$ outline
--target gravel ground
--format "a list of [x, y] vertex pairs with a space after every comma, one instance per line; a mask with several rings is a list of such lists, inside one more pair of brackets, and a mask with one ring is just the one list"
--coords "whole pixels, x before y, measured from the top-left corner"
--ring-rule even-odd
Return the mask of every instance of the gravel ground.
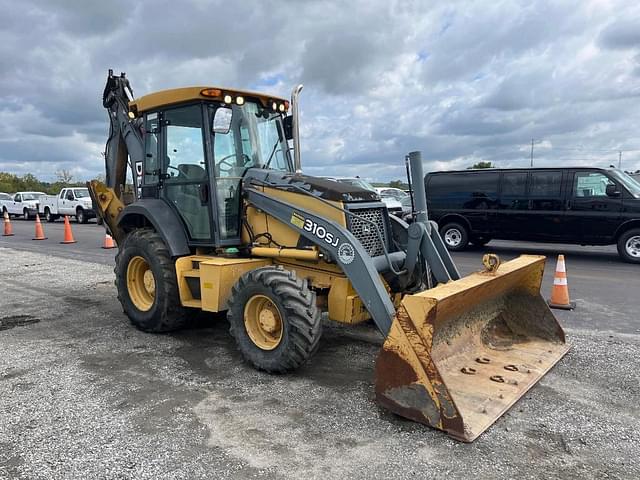
[[457, 443], [439, 432], [388, 414], [373, 403], [373, 364], [382, 339], [369, 325], [348, 329], [327, 323], [321, 347], [311, 363], [290, 376], [270, 376], [245, 366], [232, 344], [223, 316], [197, 317], [189, 329], [172, 335], [148, 335], [131, 328], [116, 300], [111, 267], [0, 248], [0, 478], [56, 479], [61, 478], [349, 478], [640, 478], [640, 392], [638, 366], [640, 335], [571, 329], [566, 330], [573, 349], [528, 395], [473, 444]]

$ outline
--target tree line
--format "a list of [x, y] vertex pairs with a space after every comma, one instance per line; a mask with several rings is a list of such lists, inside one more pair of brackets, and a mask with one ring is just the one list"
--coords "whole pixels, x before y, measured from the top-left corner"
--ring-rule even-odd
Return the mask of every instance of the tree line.
[[14, 193], [20, 191], [37, 191], [49, 194], [57, 194], [63, 188], [70, 187], [85, 186], [85, 182], [75, 181], [72, 176], [68, 171], [64, 170], [56, 173], [57, 179], [55, 182], [45, 182], [38, 179], [35, 175], [28, 173], [21, 176], [5, 172], [0, 172], [0, 192], [9, 193]]

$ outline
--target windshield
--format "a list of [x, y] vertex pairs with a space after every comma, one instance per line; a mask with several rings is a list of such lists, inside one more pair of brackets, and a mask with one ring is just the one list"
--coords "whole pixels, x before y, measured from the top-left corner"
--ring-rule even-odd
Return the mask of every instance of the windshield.
[[84, 198], [89, 197], [89, 194], [88, 189], [74, 189], [74, 193], [76, 198]]
[[622, 171], [616, 169], [609, 172], [636, 198], [640, 198], [640, 183]]
[[38, 193], [23, 193], [22, 195], [22, 199], [23, 201], [28, 200], [38, 200], [42, 194]]
[[248, 102], [242, 106], [233, 105], [231, 124], [228, 133], [214, 133], [214, 159], [217, 177], [241, 177], [247, 168], [258, 167], [293, 172], [288, 151], [288, 146], [282, 125], [281, 115], [252, 102]]

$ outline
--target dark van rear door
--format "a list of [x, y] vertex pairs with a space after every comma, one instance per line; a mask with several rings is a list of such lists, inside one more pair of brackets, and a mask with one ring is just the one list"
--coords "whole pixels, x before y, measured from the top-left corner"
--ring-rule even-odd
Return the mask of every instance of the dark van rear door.
[[565, 183], [563, 179], [566, 173], [562, 170], [533, 170], [530, 172], [528, 193], [529, 201], [529, 219], [526, 226], [526, 237], [532, 239], [559, 241], [567, 235], [567, 230], [565, 222]]
[[500, 194], [498, 210], [498, 230], [495, 238], [516, 239], [521, 238], [523, 233], [528, 230], [527, 223], [529, 219], [529, 199], [527, 193], [527, 188], [529, 173], [528, 171], [506, 171], [502, 173], [500, 183]]

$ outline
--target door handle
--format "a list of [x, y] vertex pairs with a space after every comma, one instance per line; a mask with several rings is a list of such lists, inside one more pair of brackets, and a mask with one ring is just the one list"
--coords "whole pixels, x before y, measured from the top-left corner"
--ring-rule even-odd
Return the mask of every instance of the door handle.
[[572, 204], [571, 200], [567, 200], [566, 203], [566, 210], [571, 210]]
[[199, 191], [199, 195], [202, 207], [208, 204], [209, 196], [208, 184], [201, 184]]

